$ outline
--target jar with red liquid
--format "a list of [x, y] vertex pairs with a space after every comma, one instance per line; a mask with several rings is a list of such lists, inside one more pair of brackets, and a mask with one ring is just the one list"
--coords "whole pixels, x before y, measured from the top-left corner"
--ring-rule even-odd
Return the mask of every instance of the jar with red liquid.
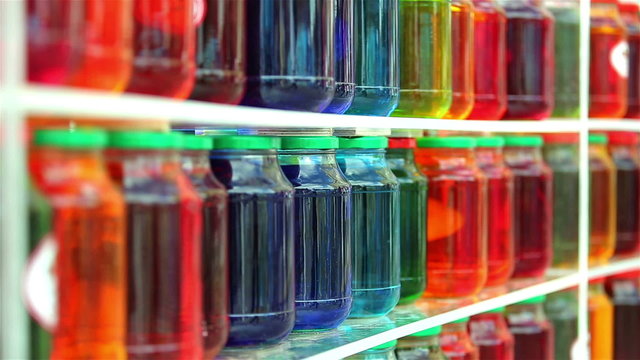
[[608, 132], [608, 151], [615, 166], [616, 178], [616, 235], [615, 256], [622, 256], [638, 255], [640, 251], [640, 159], [636, 150], [639, 143], [638, 133], [632, 132]]
[[133, 71], [126, 92], [163, 96], [179, 99], [186, 99], [191, 92], [194, 83], [195, 73], [195, 52], [196, 26], [203, 22], [205, 7], [204, 0], [133, 0], [133, 16], [134, 20], [133, 41]]
[[541, 0], [499, 0], [506, 12], [507, 20], [507, 93], [508, 103], [503, 119], [526, 120], [540, 120], [550, 116], [554, 106], [554, 74], [555, 70], [554, 47], [554, 19], [551, 13], [541, 6]]
[[245, 65], [246, 61], [246, 40], [245, 36], [246, 16], [246, 0], [198, 0], [197, 4], [201, 4], [202, 8], [198, 7], [196, 11], [205, 13], [202, 21], [196, 28], [196, 60], [195, 82], [190, 97], [191, 99], [236, 105], [240, 102], [244, 94], [246, 83]]
[[474, 52], [475, 48], [474, 43], [474, 8], [471, 0], [451, 0], [451, 26], [452, 48], [452, 85], [453, 95], [451, 104], [444, 118], [449, 119], [465, 119], [471, 111], [474, 105]]
[[617, 0], [593, 0], [591, 5], [590, 68], [590, 93], [589, 116], [593, 118], [621, 118], [627, 113], [627, 93], [629, 66], [627, 54], [629, 47], [627, 41], [627, 31], [617, 6]]
[[620, 0], [618, 5], [624, 24], [626, 25], [629, 49], [629, 56], [628, 61], [629, 65], [628, 78], [628, 106], [625, 118], [640, 119], [640, 6], [636, 0]]
[[613, 351], [613, 359], [618, 360], [629, 360], [640, 359], [640, 324], [640, 270], [635, 270], [607, 278], [605, 285], [606, 290], [612, 300], [614, 307]]
[[514, 226], [515, 266], [513, 278], [538, 278], [544, 275], [552, 260], [553, 198], [553, 174], [548, 165], [543, 161], [541, 148], [544, 140], [539, 136], [507, 136], [505, 140], [504, 160], [514, 175]]
[[429, 187], [427, 198], [427, 288], [424, 296], [435, 298], [451, 298], [472, 296], [478, 293], [485, 284], [487, 276], [487, 247], [483, 222], [484, 203], [486, 205], [486, 180], [477, 166], [474, 155], [475, 139], [468, 137], [425, 137], [418, 140], [418, 147], [415, 153], [416, 161], [421, 172], [428, 177]]
[[56, 300], [58, 321], [52, 334], [52, 359], [83, 358], [97, 358], [126, 359], [127, 282], [126, 275], [127, 244], [125, 234], [125, 206], [122, 195], [110, 179], [104, 166], [102, 150], [108, 142], [106, 133], [99, 131], [38, 130], [35, 134], [33, 151], [30, 155], [29, 167], [36, 184], [42, 191], [53, 210], [53, 235], [57, 250], [54, 268], [58, 295]]
[[473, 108], [467, 118], [475, 120], [500, 120], [507, 108], [507, 83], [506, 74], [507, 70], [506, 59], [506, 16], [504, 10], [493, 0], [473, 0], [474, 12], [474, 86], [475, 97]]
[[399, 339], [395, 354], [398, 360], [449, 360], [442, 350], [439, 337], [442, 331], [442, 326], [437, 326], [410, 335], [406, 337]]
[[548, 320], [544, 310], [544, 303], [547, 297], [542, 295], [522, 301], [507, 308], [506, 316], [510, 330], [514, 338], [514, 352], [520, 356], [526, 356], [527, 359], [544, 360], [554, 360], [554, 331], [552, 323]]
[[226, 342], [229, 330], [228, 306], [229, 298], [228, 269], [228, 233], [227, 229], [228, 223], [227, 194], [225, 188], [213, 174], [209, 164], [209, 152], [213, 147], [213, 141], [211, 137], [197, 136], [183, 136], [183, 150], [181, 154], [181, 163], [182, 169], [187, 176], [203, 202], [201, 215], [203, 220], [201, 243], [202, 285], [203, 327], [202, 333], [205, 358], [212, 359], [222, 348]]
[[607, 150], [608, 137], [603, 134], [589, 134], [589, 141], [590, 198], [590, 235], [589, 260], [591, 265], [604, 265], [615, 252], [616, 232], [616, 170]]
[[472, 341], [467, 329], [467, 325], [469, 321], [468, 317], [457, 320], [442, 327], [442, 332], [440, 336], [440, 342], [442, 350], [449, 360], [479, 360], [479, 349]]
[[479, 137], [475, 139], [477, 145], [475, 154], [478, 165], [487, 179], [487, 201], [486, 206], [488, 265], [486, 287], [504, 285], [511, 277], [514, 267], [514, 261], [513, 204], [514, 179], [511, 172], [504, 162], [503, 153], [504, 139], [500, 137]]
[[202, 336], [202, 301], [200, 253], [202, 201], [181, 170], [176, 149], [178, 138], [173, 134], [146, 132], [115, 132], [110, 135], [110, 148], [107, 154], [110, 175], [123, 189], [127, 209], [128, 283], [127, 354], [129, 359], [173, 358], [180, 359], [190, 359], [203, 357]]
[[499, 307], [484, 313], [473, 316], [469, 323], [469, 330], [472, 341], [479, 348], [480, 359], [505, 360], [514, 360], [514, 339], [509, 329], [504, 314], [507, 308], [503, 307]]

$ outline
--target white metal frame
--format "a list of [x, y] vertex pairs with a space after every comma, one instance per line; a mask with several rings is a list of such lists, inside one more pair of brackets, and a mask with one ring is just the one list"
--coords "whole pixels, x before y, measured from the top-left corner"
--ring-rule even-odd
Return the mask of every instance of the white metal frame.
[[537, 133], [542, 132], [578, 132], [580, 136], [580, 242], [578, 272], [397, 328], [317, 355], [312, 359], [344, 357], [402, 336], [496, 307], [513, 303], [529, 297], [578, 286], [579, 290], [579, 342], [581, 350], [586, 354], [588, 341], [588, 278], [613, 274], [640, 267], [639, 257], [590, 270], [588, 266], [589, 216], [588, 134], [588, 130], [619, 130], [640, 132], [640, 121], [591, 121], [587, 118], [588, 110], [589, 7], [589, 0], [581, 0], [581, 84], [580, 93], [582, 116], [574, 121], [473, 121], [347, 116], [304, 113], [211, 104], [193, 101], [180, 101], [140, 95], [117, 95], [65, 88], [51, 88], [27, 85], [25, 79], [25, 28], [24, 0], [0, 0], [0, 77], [0, 149], [0, 170], [0, 225], [0, 358], [26, 358], [28, 342], [27, 333], [28, 319], [21, 301], [21, 274], [27, 255], [27, 200], [26, 141], [24, 135], [25, 114], [43, 114], [73, 117], [85, 117], [139, 121], [158, 119], [187, 122], [199, 126], [220, 127], [241, 126], [252, 127], [315, 128], [342, 127], [385, 129], [411, 129]]

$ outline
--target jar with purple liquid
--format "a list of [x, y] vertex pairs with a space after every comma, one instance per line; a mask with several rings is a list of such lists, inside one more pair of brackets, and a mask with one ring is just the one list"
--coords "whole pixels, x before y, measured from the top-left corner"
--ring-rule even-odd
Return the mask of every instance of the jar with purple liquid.
[[353, 100], [355, 92], [354, 36], [354, 5], [353, 0], [336, 0], [335, 37], [335, 46], [334, 50], [335, 62], [335, 93], [332, 101], [324, 111], [326, 113], [344, 114], [349, 108]]

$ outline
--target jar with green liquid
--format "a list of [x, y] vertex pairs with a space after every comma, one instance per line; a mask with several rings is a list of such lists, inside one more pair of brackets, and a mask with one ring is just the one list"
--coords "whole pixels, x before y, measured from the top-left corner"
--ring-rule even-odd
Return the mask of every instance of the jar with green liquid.
[[405, 117], [418, 117], [441, 118], [447, 113], [452, 101], [451, 11], [451, 0], [400, 0], [400, 98], [398, 107], [392, 116]]

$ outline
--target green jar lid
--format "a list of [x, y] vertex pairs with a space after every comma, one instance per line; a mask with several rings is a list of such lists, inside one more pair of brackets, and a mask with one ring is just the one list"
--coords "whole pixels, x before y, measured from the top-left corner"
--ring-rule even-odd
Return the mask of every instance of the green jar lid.
[[365, 137], [347, 138], [339, 138], [339, 149], [379, 149], [388, 147], [388, 140], [386, 137], [378, 136], [363, 136]]
[[395, 340], [390, 341], [374, 347], [368, 350], [382, 350], [389, 349], [396, 346], [398, 341], [394, 339]]
[[117, 132], [113, 132], [109, 134], [109, 146], [113, 148], [128, 149], [162, 149], [173, 148], [173, 143], [176, 142], [174, 134], [168, 133], [141, 131], [119, 131]]
[[220, 137], [216, 137], [214, 141], [214, 149], [225, 150], [242, 149], [249, 150], [260, 150], [279, 149], [281, 145], [281, 140], [275, 137], [257, 136], [222, 136]]
[[540, 136], [505, 136], [504, 139], [506, 147], [541, 147], [544, 143], [544, 139]]
[[601, 144], [605, 145], [608, 143], [608, 139], [607, 135], [599, 133], [594, 133], [596, 134], [589, 134], [589, 144], [596, 144], [600, 145]]
[[465, 317], [461, 318], [451, 322], [451, 324], [455, 324], [468, 322], [471, 319], [468, 317]]
[[496, 136], [492, 137], [477, 137], [475, 138], [477, 147], [486, 148], [492, 148], [503, 147], [505, 143], [505, 142], [504, 138]]
[[442, 326], [436, 326], [410, 335], [408, 336], [415, 337], [421, 337], [436, 336], [442, 333]]
[[34, 143], [37, 146], [48, 146], [73, 149], [97, 149], [104, 148], [108, 142], [108, 136], [106, 132], [99, 130], [78, 130], [74, 131], [64, 130], [39, 130], [35, 132]]
[[183, 139], [183, 148], [187, 150], [212, 150], [214, 142], [213, 138], [206, 136], [184, 135], [182, 141]]
[[506, 309], [505, 307], [499, 307], [492, 309], [486, 312], [487, 313], [503, 313], [507, 310]]
[[421, 148], [472, 148], [476, 146], [476, 140], [472, 137], [424, 137], [418, 139], [418, 147]]
[[294, 136], [290, 137], [281, 137], [281, 149], [337, 149], [339, 146], [339, 140], [337, 137], [327, 136]]
[[522, 301], [517, 303], [518, 304], [537, 304], [544, 303], [546, 299], [546, 295], [541, 295], [539, 296], [533, 297]]

